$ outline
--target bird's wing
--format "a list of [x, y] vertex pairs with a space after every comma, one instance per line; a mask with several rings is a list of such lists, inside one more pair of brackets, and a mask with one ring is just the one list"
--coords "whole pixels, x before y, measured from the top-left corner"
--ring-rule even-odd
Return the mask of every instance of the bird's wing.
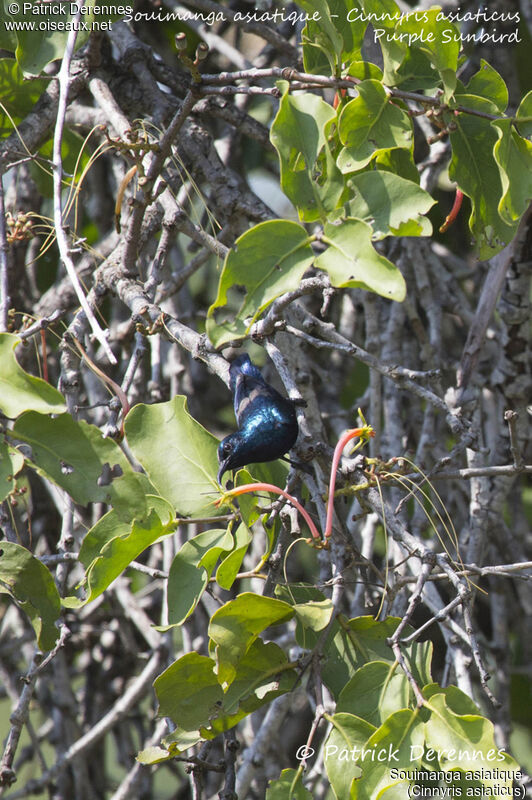
[[234, 397], [234, 408], [238, 426], [240, 429], [245, 424], [247, 420], [251, 415], [256, 413], [258, 406], [262, 406], [264, 401], [271, 400], [278, 394], [273, 388], [266, 384], [259, 373], [259, 378], [244, 373], [240, 373], [235, 382]]

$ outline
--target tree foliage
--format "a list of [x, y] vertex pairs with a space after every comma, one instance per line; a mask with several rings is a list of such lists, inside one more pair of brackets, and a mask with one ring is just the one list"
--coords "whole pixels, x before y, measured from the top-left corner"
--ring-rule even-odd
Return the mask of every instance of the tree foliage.
[[[165, 6], [60, 8], [31, 30], [36, 13], [4, 1], [0, 38], [0, 514], [1, 670], [14, 709], [0, 766], [0, 794], [15, 798], [47, 790], [75, 798], [262, 797], [402, 798], [412, 791], [452, 785], [456, 796], [494, 796], [523, 788], [530, 731], [530, 682], [526, 672], [532, 605], [528, 584], [526, 475], [532, 471], [525, 409], [530, 386], [527, 330], [529, 265], [532, 258], [532, 92], [525, 66], [530, 33], [516, 6], [490, 38], [468, 2], [459, 10], [417, 7], [407, 13], [392, 0], [305, 0], [287, 10], [196, 0], [170, 15]], [[258, 464], [239, 471], [228, 488], [216, 483], [218, 438], [232, 428], [226, 355], [245, 344], [259, 364], [270, 360], [298, 410], [297, 466]], [[502, 45], [513, 58], [503, 69], [496, 55]], [[30, 738], [16, 761], [22, 729]]]

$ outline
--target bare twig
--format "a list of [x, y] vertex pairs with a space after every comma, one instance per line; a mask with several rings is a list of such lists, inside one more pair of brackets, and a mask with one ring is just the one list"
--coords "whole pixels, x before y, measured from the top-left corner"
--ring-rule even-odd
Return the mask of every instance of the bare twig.
[[[37, 650], [34, 654], [18, 704], [11, 714], [10, 719], [11, 726], [8, 734], [0, 764], [0, 787], [5, 787], [11, 785], [16, 779], [16, 775], [13, 769], [13, 763], [23, 728], [28, 716], [29, 706], [33, 694], [38, 667], [42, 660], [42, 653]], [[4, 792], [0, 789], [0, 795]]]
[[[54, 223], [57, 242], [62, 261], [75, 289], [81, 305], [93, 332], [111, 363], [116, 364], [116, 359], [110, 348], [104, 333], [95, 317], [91, 307], [88, 303], [78, 278], [70, 253], [67, 237], [63, 226], [62, 203], [62, 179], [63, 175], [62, 160], [62, 141], [70, 81], [70, 66], [75, 46], [77, 35], [75, 24], [68, 36], [64, 54], [58, 76], [59, 88], [59, 96], [53, 146], [54, 184]], [[75, 19], [79, 23], [83, 3], [79, 6]]]
[[4, 197], [3, 174], [0, 168], [0, 332], [5, 332], [8, 328], [8, 315], [10, 299], [9, 297], [8, 276], [8, 244], [6, 230], [6, 221]]
[[97, 742], [112, 728], [143, 698], [157, 673], [160, 669], [165, 657], [165, 648], [161, 648], [155, 651], [141, 673], [107, 713], [85, 734], [72, 744], [64, 754], [39, 778], [28, 782], [24, 788], [12, 794], [10, 800], [16, 800], [20, 798], [41, 793], [64, 770], [78, 757]]

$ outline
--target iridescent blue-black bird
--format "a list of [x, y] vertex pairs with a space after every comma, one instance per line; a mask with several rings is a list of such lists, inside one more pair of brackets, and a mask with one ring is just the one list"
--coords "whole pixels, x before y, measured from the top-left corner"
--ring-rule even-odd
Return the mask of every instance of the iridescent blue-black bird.
[[218, 476], [219, 484], [224, 473], [251, 463], [271, 461], [281, 457], [293, 447], [298, 435], [298, 426], [294, 404], [289, 399], [285, 398], [264, 380], [260, 371], [251, 361], [247, 353], [237, 357], [230, 365], [230, 382], [238, 428], [236, 432], [224, 438], [218, 447], [218, 458], [220, 465]]

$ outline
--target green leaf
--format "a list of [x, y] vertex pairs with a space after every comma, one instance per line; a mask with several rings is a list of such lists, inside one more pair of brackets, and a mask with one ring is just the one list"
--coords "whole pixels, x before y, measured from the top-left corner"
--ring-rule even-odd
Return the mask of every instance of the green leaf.
[[15, 475], [20, 472], [24, 464], [24, 458], [16, 449], [9, 446], [4, 442], [0, 441], [0, 503], [14, 490], [16, 484], [14, 480]]
[[396, 24], [403, 16], [402, 12], [393, 0], [362, 0], [360, 4], [366, 17], [372, 20], [373, 30], [373, 40], [381, 47], [384, 66], [384, 72], [383, 81], [389, 86], [395, 85], [396, 73], [408, 50], [408, 45], [394, 36]]
[[441, 90], [441, 78], [438, 72], [434, 69], [428, 56], [414, 46], [406, 50], [402, 62], [395, 72], [393, 78], [388, 85], [399, 87], [401, 90], [418, 92], [421, 90], [431, 94]]
[[[4, 22], [0, 27], [0, 48], [10, 52], [15, 51], [17, 44], [16, 34], [13, 32], [8, 30]], [[5, 5], [7, 0], [0, 0], [0, 8], [3, 13], [2, 17], [7, 16]], [[4, 57], [3, 61], [8, 61]]]
[[408, 680], [403, 672], [397, 665], [382, 661], [371, 661], [357, 670], [342, 690], [338, 699], [337, 711], [355, 714], [376, 727], [382, 724], [389, 715], [404, 708], [408, 707], [411, 694], [411, 690]]
[[[25, 80], [15, 59], [1, 58], [0, 63], [0, 139], [13, 133], [13, 123], [18, 124], [32, 109], [42, 93], [49, 84], [49, 79], [41, 79]], [[0, 48], [14, 51], [16, 47], [16, 36], [12, 33], [5, 31], [7, 38], [3, 38], [4, 29], [0, 24]]]
[[218, 465], [217, 454], [218, 440], [188, 414], [185, 396], [176, 396], [170, 401], [152, 405], [138, 404], [131, 409], [125, 420], [126, 437], [133, 453], [145, 470], [155, 488], [174, 508], [178, 516], [215, 516], [220, 513], [213, 504], [218, 494], [216, 476]]
[[338, 166], [343, 173], [355, 171], [365, 166], [378, 154], [390, 148], [401, 148], [412, 149], [412, 126], [410, 118], [403, 110], [390, 103], [390, 98], [380, 81], [371, 79], [361, 82], [358, 86], [359, 96], [347, 103], [340, 114], [338, 131], [341, 141], [345, 146], [338, 159]]
[[208, 725], [210, 718], [217, 713], [217, 709], [223, 700], [223, 692], [214, 672], [215, 663], [213, 659], [191, 652], [181, 657], [166, 669], [153, 683], [159, 704], [159, 715], [170, 717], [178, 726], [186, 731], [198, 731], [202, 725]]
[[391, 172], [398, 176], [415, 183], [419, 185], [420, 179], [418, 170], [414, 162], [412, 151], [403, 149], [383, 150], [375, 159], [375, 166], [380, 170]]
[[495, 105], [499, 112], [504, 113], [508, 104], [508, 89], [503, 79], [497, 71], [487, 62], [483, 58], [480, 61], [480, 69], [472, 76], [463, 92], [470, 95], [476, 95], [490, 101]]
[[423, 217], [436, 201], [425, 191], [415, 183], [392, 173], [380, 170], [372, 170], [353, 176], [349, 181], [349, 187], [355, 196], [346, 205], [346, 210], [349, 217], [355, 217], [369, 223], [373, 229], [373, 238], [380, 239], [390, 235], [400, 236], [407, 235], [416, 235], [411, 232], [410, 223], [414, 223], [414, 228], [419, 231], [417, 235], [430, 235], [432, 231], [431, 223]]
[[220, 554], [232, 550], [234, 543], [233, 538], [229, 531], [218, 529], [213, 529], [201, 533], [184, 543], [174, 558], [169, 572], [167, 593], [168, 613], [168, 622], [172, 625], [181, 625], [195, 608], [208, 584], [210, 578]]
[[[74, 20], [76, 9], [70, 2], [53, 4], [54, 13], [50, 11], [45, 14], [37, 13], [38, 4], [33, 4], [29, 12], [24, 7], [23, 3], [13, 4], [6, 0], [0, 0], [0, 10], [3, 4], [4, 11], [0, 16], [8, 22], [19, 23], [16, 32], [11, 32], [8, 49], [14, 49], [16, 42], [16, 57], [25, 74], [30, 75], [39, 75], [48, 63], [63, 57], [68, 36]], [[96, 4], [96, 0], [87, 0], [84, 6], [76, 42], [77, 49], [88, 39], [93, 20], [92, 7]], [[96, 17], [99, 23], [104, 21], [108, 22], [119, 17], [116, 12]], [[11, 12], [15, 4], [19, 9], [16, 14]], [[0, 44], [5, 47], [3, 36]], [[25, 23], [26, 28], [22, 28], [21, 23]], [[54, 26], [51, 31], [50, 25]]]
[[300, 4], [309, 15], [316, 15], [317, 19], [310, 19], [303, 30], [302, 35], [304, 70], [316, 74], [328, 74], [335, 75], [340, 68], [342, 59], [341, 57], [344, 44], [339, 28], [337, 19], [332, 17], [332, 13], [338, 4], [340, 0], [301, 0]]
[[403, 37], [402, 41], [410, 48], [418, 50], [428, 57], [431, 63], [439, 73], [444, 87], [443, 100], [448, 103], [456, 86], [456, 72], [458, 64], [458, 56], [460, 48], [459, 37], [459, 32], [455, 26], [446, 19], [439, 8], [431, 8], [415, 14], [405, 15], [405, 19], [399, 22], [396, 27], [396, 34]]
[[519, 130], [522, 136], [530, 138], [532, 135], [532, 89], [522, 99], [516, 114], [516, 118]]
[[[322, 665], [322, 678], [336, 698], [359, 667], [371, 661], [384, 661], [394, 664], [395, 658], [391, 649], [387, 643], [387, 639], [392, 636], [400, 620], [394, 617], [390, 617], [383, 621], [376, 621], [373, 617], [363, 616], [348, 621], [342, 618], [332, 626], [329, 636], [324, 646], [325, 659]], [[414, 643], [404, 649], [405, 660], [418, 684], [424, 686], [431, 682], [430, 667], [432, 648], [430, 641], [422, 644]]]
[[[463, 771], [484, 769], [488, 766], [496, 766], [502, 770], [514, 771], [519, 769], [519, 765], [507, 754], [502, 752], [495, 744], [493, 723], [478, 714], [469, 713], [459, 714], [451, 707], [451, 703], [456, 707], [459, 701], [456, 688], [452, 686], [451, 702], [448, 701], [446, 688], [435, 694], [431, 694], [428, 704], [432, 714], [425, 724], [426, 747], [434, 751], [440, 768], [446, 770], [462, 769]], [[501, 777], [495, 779], [484, 778], [482, 782], [489, 786], [501, 784]], [[509, 790], [512, 784], [511, 779], [507, 779], [502, 782]], [[433, 761], [432, 768], [437, 765]]]
[[497, 129], [499, 139], [494, 146], [494, 156], [499, 167], [503, 193], [499, 203], [498, 210], [502, 218], [510, 225], [519, 220], [532, 199], [532, 143], [522, 137], [514, 130], [512, 121], [508, 119], [501, 119], [492, 122], [492, 126]]
[[294, 666], [290, 665], [283, 650], [274, 643], [265, 643], [257, 638], [239, 662], [234, 679], [224, 695], [222, 703], [218, 704], [215, 714], [211, 715], [208, 726], [201, 726], [201, 732], [204, 737], [210, 739], [235, 725], [246, 716], [281, 695], [291, 690], [297, 677]]
[[234, 533], [234, 546], [231, 552], [223, 559], [216, 572], [216, 581], [222, 589], [229, 590], [233, 584], [239, 571], [246, 553], [253, 537], [247, 526], [241, 523], [236, 529]]
[[0, 593], [9, 594], [25, 612], [30, 619], [36, 634], [39, 648], [43, 650], [52, 650], [59, 634], [54, 622], [59, 618], [61, 608], [60, 598], [50, 571], [25, 548], [14, 543], [2, 541], [0, 545]]
[[[214, 672], [215, 663], [213, 659], [194, 653], [187, 654], [176, 661], [157, 678], [154, 685], [159, 703], [159, 713], [172, 719], [180, 729], [176, 743], [181, 750], [184, 743], [182, 734], [201, 731], [202, 738], [215, 738], [219, 733], [232, 727], [241, 719], [278, 696], [290, 690], [294, 684], [294, 668], [288, 663], [284, 651], [273, 643], [266, 644], [259, 640], [254, 640], [235, 671], [234, 681], [224, 694]], [[166, 746], [175, 741], [172, 735], [163, 741]]]
[[[220, 279], [217, 298], [209, 310], [207, 321], [207, 333], [215, 346], [219, 346], [225, 342], [244, 337], [255, 320], [276, 297], [297, 287], [307, 269], [311, 266], [314, 256], [310, 243], [310, 237], [302, 226], [294, 222], [282, 220], [271, 220], [257, 225], [238, 238], [233, 249], [227, 255]], [[229, 291], [242, 286], [246, 294], [233, 320], [227, 318], [227, 308], [222, 316], [219, 310], [227, 307]]]
[[[157, 505], [164, 516], [164, 523], [156, 511], [151, 509], [149, 516], [141, 521], [134, 520], [133, 524], [121, 522], [112, 510], [101, 518], [86, 536], [81, 548], [79, 558], [86, 568], [87, 592], [85, 603], [90, 602], [100, 595], [144, 550], [160, 538], [175, 531], [175, 525], [172, 520], [171, 508], [159, 498], [153, 498], [160, 501]], [[99, 554], [94, 557], [94, 551], [100, 546]]]
[[376, 65], [368, 61], [352, 61], [349, 65], [345, 74], [351, 77], [357, 78], [361, 81], [372, 79], [382, 82], [383, 74], [381, 69]]
[[250, 593], [244, 593], [220, 607], [211, 618], [209, 625], [209, 637], [216, 646], [216, 653], [218, 680], [221, 684], [228, 685], [234, 680], [239, 662], [261, 632], [269, 626], [287, 621], [293, 616], [293, 610], [288, 604], [279, 600]]
[[456, 686], [452, 685], [442, 688], [438, 683], [429, 683], [423, 687], [422, 693], [425, 699], [430, 700], [430, 698], [443, 692], [445, 696], [446, 702], [449, 707], [455, 714], [462, 715], [479, 715], [479, 708], [472, 699]]
[[278, 112], [272, 124], [270, 138], [279, 155], [281, 176], [281, 188], [299, 210], [300, 218], [304, 221], [313, 221], [324, 218], [327, 214], [335, 209], [343, 189], [343, 179], [332, 157], [326, 135], [327, 124], [337, 116], [333, 107], [316, 95], [308, 93], [300, 95], [289, 95], [289, 83], [282, 81], [278, 85], [282, 87], [283, 93]]
[[15, 358], [14, 350], [21, 340], [16, 336], [6, 333], [0, 333], [0, 408], [5, 415], [11, 418], [16, 417], [25, 411], [31, 410], [46, 414], [60, 414], [66, 411], [66, 407], [63, 396], [47, 382], [39, 378], [32, 376], [22, 369]]
[[[73, 17], [70, 13], [70, 3], [56, 4], [56, 13], [43, 16], [25, 12], [21, 2], [19, 13], [8, 15], [13, 21], [30, 23], [34, 21], [34, 29], [24, 30], [19, 26], [15, 34], [17, 41], [16, 56], [20, 66], [26, 75], [39, 75], [48, 63], [63, 56], [69, 32], [68, 26], [72, 26]], [[45, 23], [53, 20], [53, 24], [58, 26], [55, 31], [51, 32], [44, 27], [39, 31], [39, 23]], [[78, 33], [78, 47], [88, 38], [89, 32], [82, 32]], [[13, 6], [4, 0], [5, 11]]]
[[365, 289], [374, 292], [392, 300], [403, 301], [406, 293], [406, 286], [403, 276], [395, 265], [377, 253], [371, 242], [372, 231], [371, 226], [359, 219], [348, 218], [337, 224], [329, 223], [325, 225], [322, 240], [329, 245], [328, 249], [316, 259], [315, 266], [327, 272], [333, 286]]
[[133, 469], [120, 448], [113, 440], [103, 437], [98, 428], [83, 421], [75, 421], [68, 413], [52, 418], [30, 411], [18, 418], [13, 430], [13, 436], [31, 445], [33, 462], [38, 472], [66, 490], [77, 504], [86, 505], [90, 502], [99, 502], [111, 504], [121, 519], [130, 520], [135, 517], [140, 518], [146, 514], [146, 505], [141, 478]]
[[292, 606], [296, 615], [297, 621], [306, 629], [318, 632], [324, 629], [329, 623], [334, 609], [334, 605], [330, 599], [325, 599], [321, 600], [312, 600], [302, 603], [297, 603]]
[[[409, 796], [408, 792], [409, 780], [401, 780], [402, 771], [410, 772], [420, 764], [424, 740], [424, 727], [417, 710], [403, 709], [389, 716], [375, 732], [370, 736], [365, 745], [366, 755], [357, 762], [362, 771], [360, 778], [353, 783], [350, 797], [354, 800], [373, 800], [390, 791], [392, 787], [398, 787], [394, 795], [388, 796], [396, 798]], [[396, 777], [392, 777], [391, 766], [396, 770]]]
[[151, 765], [162, 763], [175, 757], [175, 754], [169, 750], [158, 746], [151, 746], [138, 752], [136, 759], [140, 764]]
[[189, 748], [196, 745], [203, 740], [198, 731], [188, 731], [176, 726], [175, 729], [162, 740], [162, 744], [169, 749], [169, 750], [173, 755], [177, 755]]
[[[476, 241], [480, 259], [487, 259], [504, 247], [514, 236], [517, 224], [510, 225], [501, 218], [498, 209], [503, 193], [499, 168], [493, 156], [494, 147], [498, 139], [497, 132], [489, 121], [474, 115], [461, 112], [452, 117], [457, 129], [450, 133], [453, 154], [449, 169], [449, 176], [471, 200], [472, 212], [469, 221], [469, 227]], [[497, 112], [496, 106], [480, 97], [469, 95], [460, 95], [460, 102], [463, 106], [492, 114]]]
[[359, 778], [361, 774], [361, 767], [357, 763], [358, 759], [353, 757], [357, 755], [357, 751], [361, 751], [366, 742], [377, 728], [359, 717], [349, 713], [337, 712], [331, 719], [332, 729], [324, 745], [324, 762], [328, 777], [337, 799], [349, 798], [352, 781]]
[[301, 784], [301, 774], [297, 771], [293, 769], [284, 769], [281, 774], [279, 779], [270, 781], [265, 796], [265, 800], [312, 800], [313, 795]]

